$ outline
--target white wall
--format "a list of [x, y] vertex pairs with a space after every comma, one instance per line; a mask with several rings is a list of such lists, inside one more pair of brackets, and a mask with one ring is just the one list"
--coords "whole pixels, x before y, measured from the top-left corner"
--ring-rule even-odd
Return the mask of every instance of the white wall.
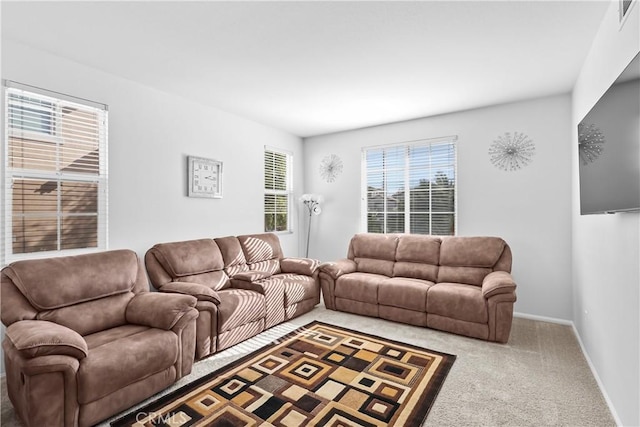
[[[361, 147], [458, 134], [458, 235], [495, 235], [503, 237], [511, 246], [513, 253], [513, 273], [518, 284], [516, 310], [520, 312], [563, 319], [572, 319], [571, 263], [571, 201], [570, 96], [564, 95], [461, 112], [305, 139], [305, 191], [324, 195], [326, 200], [321, 216], [314, 217], [310, 255], [326, 261], [344, 257], [351, 235], [360, 231], [361, 177]], [[537, 145], [533, 162], [526, 168], [513, 172], [498, 170], [489, 162], [488, 147], [500, 134], [516, 131], [526, 133]], [[326, 183], [319, 177], [318, 166], [322, 158], [330, 153], [337, 154], [344, 162], [344, 171], [334, 183]]]
[[[289, 150], [294, 154], [294, 192], [300, 196], [303, 186], [302, 139], [281, 131], [169, 94], [3, 39], [2, 44], [2, 78], [105, 103], [109, 106], [109, 248], [131, 248], [141, 256], [154, 244], [159, 242], [263, 232], [263, 146], [267, 145]], [[223, 199], [202, 199], [186, 197], [187, 154], [222, 160], [224, 164]], [[299, 252], [299, 233], [279, 235], [285, 255], [296, 256]], [[294, 230], [298, 230], [297, 209], [293, 216]]]
[[573, 91], [572, 144], [573, 259], [574, 321], [587, 353], [620, 422], [624, 425], [640, 425], [640, 213], [629, 213], [606, 215], [580, 216], [579, 186], [577, 144], [577, 125], [630, 61], [640, 50], [640, 7], [636, 4], [624, 26], [619, 28], [617, 2], [611, 2]]

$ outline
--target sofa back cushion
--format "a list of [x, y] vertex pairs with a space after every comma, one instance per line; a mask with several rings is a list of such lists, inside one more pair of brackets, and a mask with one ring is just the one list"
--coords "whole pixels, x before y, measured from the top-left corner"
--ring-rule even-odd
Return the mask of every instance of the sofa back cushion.
[[98, 253], [45, 259], [18, 261], [5, 268], [3, 272], [14, 284], [37, 311], [51, 310], [120, 294], [139, 291], [141, 278], [139, 262], [135, 252], [127, 250], [117, 250]]
[[280, 267], [280, 259], [284, 257], [282, 251], [279, 239], [274, 233], [263, 233], [261, 234], [243, 235], [238, 237], [241, 246], [248, 266], [250, 270], [263, 271], [273, 274], [277, 274], [281, 272]]
[[56, 323], [67, 327], [77, 332], [81, 335], [85, 335], [127, 324], [125, 316], [127, 306], [135, 294], [131, 292], [125, 293], [85, 302], [52, 310], [47, 310], [39, 312], [36, 318], [39, 320], [44, 320]]
[[[219, 290], [229, 286], [229, 278], [223, 270], [224, 266], [223, 256], [216, 242], [212, 239], [199, 239], [179, 242], [156, 244], [150, 251], [168, 275], [172, 281], [177, 281], [197, 283], [207, 286], [215, 290]], [[159, 283], [160, 287], [167, 283]]]
[[503, 255], [508, 247], [502, 238], [495, 237], [443, 237], [441, 242], [440, 259], [440, 266], [437, 281], [471, 284], [481, 286], [484, 277], [493, 271], [498, 264], [502, 269], [506, 266]]
[[228, 236], [226, 237], [216, 238], [214, 239], [222, 254], [224, 263], [224, 269], [228, 276], [232, 277], [239, 273], [249, 270], [241, 244], [237, 237], [233, 236]]
[[396, 262], [394, 266], [393, 275], [396, 277], [405, 277], [422, 279], [434, 282], [437, 281], [441, 239], [437, 237], [418, 235], [400, 235], [399, 238], [396, 253]]
[[348, 258], [354, 260], [356, 264], [357, 271], [385, 275], [391, 277], [393, 274], [396, 250], [398, 243], [398, 235], [390, 234], [361, 233], [354, 236], [351, 240], [348, 253]]

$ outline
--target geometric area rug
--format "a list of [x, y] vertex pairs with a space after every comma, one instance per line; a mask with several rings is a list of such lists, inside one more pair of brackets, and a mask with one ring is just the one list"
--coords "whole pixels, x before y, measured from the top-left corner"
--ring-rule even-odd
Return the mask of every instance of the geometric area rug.
[[430, 350], [315, 321], [300, 328], [238, 360], [187, 385], [111, 423], [112, 426], [211, 426], [218, 427], [253, 426], [257, 427], [278, 426], [294, 427], [301, 426], [420, 426], [426, 417], [454, 361], [456, 356]]

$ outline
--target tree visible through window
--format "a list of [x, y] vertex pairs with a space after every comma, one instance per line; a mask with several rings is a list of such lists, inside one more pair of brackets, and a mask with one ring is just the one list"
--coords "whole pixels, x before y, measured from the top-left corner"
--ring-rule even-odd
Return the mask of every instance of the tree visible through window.
[[421, 141], [410, 144], [363, 149], [363, 164], [365, 172], [365, 185], [363, 189], [366, 211], [363, 217], [367, 232], [382, 233], [403, 233], [445, 235], [456, 235], [456, 160], [455, 137], [431, 142]]
[[6, 262], [32, 253], [91, 248], [106, 249], [106, 199], [107, 195], [106, 146], [106, 128], [107, 114], [105, 106], [96, 106], [58, 98], [57, 94], [40, 90], [32, 91], [27, 87], [9, 82], [5, 92], [6, 130], [5, 135], [6, 169], [4, 194], [5, 210], [5, 232], [11, 239], [5, 239]]
[[291, 154], [273, 149], [265, 148], [265, 161], [264, 165], [265, 173], [265, 193], [264, 200], [265, 232], [271, 232], [286, 231], [290, 230], [290, 222], [291, 182]]

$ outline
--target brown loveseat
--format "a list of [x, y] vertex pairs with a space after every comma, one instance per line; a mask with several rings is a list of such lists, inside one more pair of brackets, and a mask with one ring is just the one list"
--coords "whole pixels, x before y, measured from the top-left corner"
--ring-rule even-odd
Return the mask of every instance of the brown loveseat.
[[320, 288], [317, 269], [318, 261], [304, 258], [284, 258], [278, 237], [274, 233], [259, 234], [158, 244], [151, 248], [144, 257], [152, 284], [161, 291], [194, 295], [198, 300], [196, 307], [200, 313], [197, 322], [196, 358], [200, 359], [245, 340], [277, 324], [307, 312], [320, 302]]
[[89, 426], [123, 410], [160, 391], [191, 371], [193, 361], [195, 338], [196, 300], [192, 296], [151, 293], [144, 270], [135, 253], [126, 249], [78, 256], [16, 262], [1, 270], [1, 318], [7, 329], [3, 344], [8, 394], [18, 416], [27, 426]]
[[414, 235], [365, 234], [355, 235], [351, 240], [348, 251], [348, 258], [334, 263], [325, 263], [320, 266], [320, 279], [326, 308], [382, 318], [409, 324], [428, 327], [486, 340], [507, 343], [511, 328], [516, 285], [510, 275], [512, 258], [510, 247], [502, 239], [495, 237], [441, 237]]

